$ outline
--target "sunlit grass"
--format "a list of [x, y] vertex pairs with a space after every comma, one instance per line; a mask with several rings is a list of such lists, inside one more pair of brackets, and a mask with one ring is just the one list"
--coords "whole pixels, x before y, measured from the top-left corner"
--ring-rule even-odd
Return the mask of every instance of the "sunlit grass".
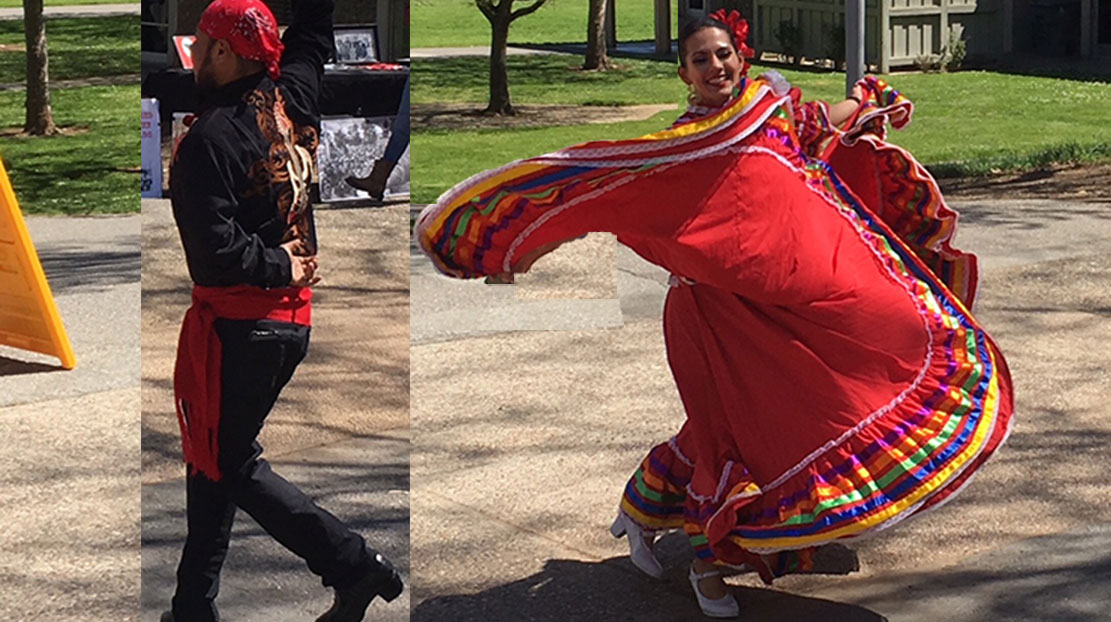
[[[491, 34], [489, 23], [476, 7], [473, 0], [411, 0], [411, 47], [489, 46]], [[509, 43], [583, 43], [586, 39], [589, 0], [548, 0], [537, 12], [514, 21], [510, 28]], [[654, 37], [653, 0], [622, 0], [616, 4], [617, 38], [623, 41], [649, 40]], [[516, 0], [515, 7], [531, 5], [531, 0]], [[672, 36], [676, 36], [677, 26], [672, 19]]]
[[[78, 133], [49, 137], [0, 136], [0, 151], [24, 213], [78, 214], [138, 212], [139, 208], [139, 175], [134, 171], [139, 165], [139, 85], [112, 87], [89, 87], [60, 90], [52, 93], [54, 119], [57, 124], [75, 129]], [[24, 119], [23, 92], [0, 92], [0, 128], [8, 132], [21, 128]]]
[[[140, 73], [140, 22], [137, 16], [126, 16], [51, 19], [46, 22], [50, 80], [55, 80]], [[0, 21], [0, 83], [21, 83], [25, 81], [26, 71], [25, 39], [22, 20]]]

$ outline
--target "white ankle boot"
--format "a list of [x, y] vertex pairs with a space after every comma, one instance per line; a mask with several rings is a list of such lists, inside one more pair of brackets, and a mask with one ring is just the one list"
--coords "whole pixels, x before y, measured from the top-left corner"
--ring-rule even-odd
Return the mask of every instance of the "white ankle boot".
[[644, 534], [638, 525], [626, 516], [623, 512], [619, 513], [610, 529], [611, 534], [617, 539], [626, 534], [630, 550], [630, 559], [635, 566], [653, 578], [662, 578], [663, 572], [662, 566], [653, 554], [651, 546], [645, 542]]

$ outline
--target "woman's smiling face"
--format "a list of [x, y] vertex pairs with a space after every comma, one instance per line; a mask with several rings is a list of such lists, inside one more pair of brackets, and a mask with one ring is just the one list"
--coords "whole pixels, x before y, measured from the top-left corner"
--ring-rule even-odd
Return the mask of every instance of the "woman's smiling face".
[[706, 27], [693, 34], [684, 42], [685, 60], [678, 70], [680, 78], [686, 83], [694, 88], [696, 99], [694, 103], [711, 107], [722, 106], [730, 97], [734, 89], [738, 84], [743, 63], [733, 45], [729, 34], [719, 28]]

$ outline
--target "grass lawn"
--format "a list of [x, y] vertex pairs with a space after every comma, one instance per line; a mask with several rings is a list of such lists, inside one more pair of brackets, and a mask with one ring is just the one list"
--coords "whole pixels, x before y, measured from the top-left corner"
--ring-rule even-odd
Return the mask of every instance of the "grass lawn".
[[[52, 92], [54, 119], [60, 125], [88, 128], [83, 133], [45, 138], [0, 135], [0, 154], [9, 173], [23, 212], [74, 215], [139, 212], [138, 172], [126, 172], [126, 169], [137, 169], [139, 164], [139, 85], [114, 87], [90, 87], [69, 89]], [[22, 92], [0, 92], [0, 130], [21, 129], [24, 116]]]
[[[127, 4], [126, 0], [44, 0], [44, 5], [48, 7], [53, 6], [93, 5], [94, 4]], [[0, 0], [0, 8], [11, 8], [22, 7], [22, 0]], [[136, 2], [133, 4], [140, 4]]]
[[[491, 34], [489, 23], [471, 0], [411, 0], [411, 47], [489, 46]], [[514, 21], [510, 26], [509, 43], [584, 43], [586, 39], [587, 19], [589, 0], [549, 0], [537, 12]], [[618, 41], [650, 40], [654, 38], [653, 0], [622, 0], [616, 3]], [[532, 3], [528, 0], [517, 0], [515, 5], [526, 6]], [[672, 38], [677, 35], [677, 24], [672, 19]]]
[[505, 164], [516, 159], [538, 155], [577, 143], [608, 138], [625, 138], [638, 136], [666, 128], [678, 114], [664, 112], [646, 121], [545, 128], [536, 128], [507, 131], [492, 130], [447, 132], [414, 132], [411, 137], [411, 200], [414, 204], [435, 202], [438, 196], [455, 184], [476, 173]]
[[[50, 80], [56, 80], [136, 73], [140, 72], [140, 24], [137, 16], [51, 19], [46, 24]], [[26, 60], [23, 25], [22, 20], [0, 21], [0, 83], [21, 83], [25, 80]]]
[[[890, 77], [891, 83], [916, 103], [915, 119], [906, 130], [889, 134], [893, 142], [905, 146], [937, 174], [953, 176], [982, 174], [997, 170], [1033, 168], [1055, 162], [1111, 160], [1111, 84], [976, 72], [949, 74], [904, 74]], [[587, 140], [631, 138], [667, 127], [679, 111], [664, 113], [651, 120], [616, 124], [494, 131], [418, 132], [413, 136], [413, 202], [430, 202], [450, 186], [475, 173], [516, 159], [536, 155]], [[520, 57], [510, 75], [511, 93], [516, 103], [555, 103], [588, 105], [599, 103], [665, 103], [682, 101], [685, 92], [670, 63], [657, 63], [658, 69], [623, 60], [630, 68], [627, 74], [584, 74], [567, 68], [574, 57]], [[482, 63], [482, 59], [421, 60], [414, 69], [421, 75], [413, 81], [414, 101], [484, 102], [483, 76], [472, 77], [479, 67], [468, 67], [464, 61]], [[783, 69], [781, 73], [803, 90], [805, 99], [838, 99], [843, 92], [843, 75], [802, 72]]]
[[[676, 66], [666, 62], [635, 59], [617, 59], [621, 71], [599, 72], [580, 70], [583, 57], [564, 54], [513, 56], [507, 58], [511, 99], [517, 103], [624, 105], [681, 101], [685, 94], [685, 87], [678, 79]], [[412, 63], [411, 99], [414, 103], [441, 102], [486, 102], [488, 95], [488, 59], [484, 57], [457, 57], [437, 59], [418, 59]]]

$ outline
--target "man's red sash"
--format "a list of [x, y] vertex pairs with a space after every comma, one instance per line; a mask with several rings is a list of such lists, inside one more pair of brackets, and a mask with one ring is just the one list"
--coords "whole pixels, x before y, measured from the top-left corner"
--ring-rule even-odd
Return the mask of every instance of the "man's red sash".
[[218, 428], [220, 419], [222, 347], [213, 324], [217, 318], [241, 320], [271, 319], [306, 326], [311, 325], [311, 288], [295, 287], [267, 290], [253, 286], [211, 287], [194, 286], [193, 303], [185, 315], [180, 336], [174, 375], [175, 406], [182, 434], [184, 458], [192, 474], [201, 473], [213, 481], [220, 481]]

